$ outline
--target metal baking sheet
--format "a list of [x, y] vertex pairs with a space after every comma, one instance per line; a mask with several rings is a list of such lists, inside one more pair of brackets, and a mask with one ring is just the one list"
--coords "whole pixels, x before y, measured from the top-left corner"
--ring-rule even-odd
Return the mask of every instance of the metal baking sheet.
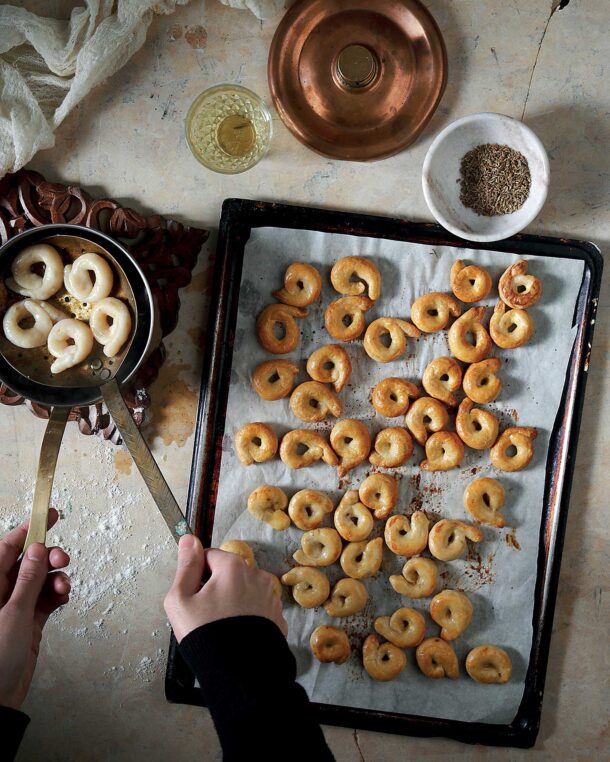
[[[545, 421], [548, 444], [547, 473], [542, 510], [538, 564], [534, 594], [534, 615], [532, 619], [532, 636], [526, 642], [532, 646], [528, 657], [522, 653], [521, 704], [513, 694], [514, 715], [496, 712], [499, 722], [494, 722], [494, 712], [484, 718], [485, 722], [460, 721], [461, 712], [442, 710], [443, 718], [425, 717], [391, 711], [396, 701], [386, 697], [395, 695], [386, 691], [385, 700], [375, 699], [374, 690], [366, 708], [320, 704], [319, 711], [322, 721], [400, 732], [446, 734], [466, 740], [522, 745], [533, 742], [539, 719], [539, 703], [533, 683], [542, 681], [548, 644], [543, 649], [544, 621], [540, 618], [554, 591], [544, 580], [552, 582], [558, 563], [556, 549], [561, 540], [558, 526], [567, 508], [566, 486], [569, 481], [570, 440], [575, 431], [574, 409], [582, 392], [578, 387], [585, 369], [586, 332], [591, 328], [589, 313], [595, 309], [596, 280], [599, 276], [598, 255], [592, 245], [530, 237], [519, 237], [508, 242], [472, 248], [540, 257], [566, 257], [576, 263], [583, 274], [573, 323], [574, 343], [559, 412], [555, 421]], [[195, 456], [190, 506], [199, 529], [209, 542], [213, 523], [213, 511], [218, 483], [219, 449], [225, 426], [226, 393], [218, 394], [231, 369], [231, 351], [218, 351], [233, 345], [236, 324], [236, 313], [242, 274], [244, 244], [252, 227], [288, 227], [414, 242], [433, 247], [438, 253], [445, 247], [464, 247], [464, 243], [432, 225], [417, 225], [398, 221], [234, 200], [225, 204], [219, 244], [219, 258], [224, 273], [217, 269], [219, 305], [215, 335], [216, 345], [209, 354], [212, 384], [204, 383], [200, 421], [208, 420]], [[183, 690], [179, 696], [168, 672], [168, 695], [177, 700], [189, 700]], [[285, 266], [270, 252], [270, 260], [277, 266], [279, 279]], [[212, 495], [203, 492], [199, 483], [213, 484]], [[348, 693], [337, 704], [350, 704]], [[233, 371], [239, 373], [239, 362], [235, 362]], [[481, 258], [493, 258], [493, 254], [482, 254]], [[176, 663], [169, 672], [176, 676]], [[324, 699], [336, 694], [331, 689]], [[476, 711], [467, 717], [480, 717]], [[432, 272], [443, 267], [432, 265]], [[267, 420], [275, 419], [271, 411]], [[579, 367], [583, 373], [573, 373]], [[251, 245], [248, 252], [257, 248]]]

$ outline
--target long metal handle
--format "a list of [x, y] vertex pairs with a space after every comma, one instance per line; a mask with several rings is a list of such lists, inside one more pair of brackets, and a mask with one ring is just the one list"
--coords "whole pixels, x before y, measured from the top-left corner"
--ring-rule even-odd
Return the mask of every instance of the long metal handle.
[[45, 431], [41, 448], [36, 482], [28, 531], [24, 547], [24, 551], [33, 543], [45, 543], [46, 537], [48, 512], [52, 488], [58, 455], [67, 421], [70, 413], [70, 407], [54, 407], [50, 415]]
[[183, 535], [190, 533], [190, 528], [169, 487], [139, 430], [134, 422], [121, 394], [117, 381], [111, 380], [102, 386], [103, 397], [110, 414], [122, 437], [124, 442], [143, 478], [162, 516], [176, 541]]

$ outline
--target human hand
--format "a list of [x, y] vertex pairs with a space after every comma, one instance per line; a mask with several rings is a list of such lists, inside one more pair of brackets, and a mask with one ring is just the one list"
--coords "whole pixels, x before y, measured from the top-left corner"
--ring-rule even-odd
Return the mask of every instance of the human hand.
[[[19, 561], [25, 542], [29, 523], [27, 520], [0, 540], [0, 706], [19, 709], [25, 699], [36, 665], [43, 628], [50, 614], [69, 600], [70, 582], [66, 574], [58, 570], [68, 565], [70, 559], [68, 555], [58, 547], [48, 548], [38, 543], [31, 545], [24, 557]], [[50, 509], [48, 516], [48, 529], [57, 522], [59, 515], [55, 509]]]
[[[235, 554], [216, 549], [204, 550], [199, 539], [190, 534], [179, 539], [178, 564], [174, 582], [164, 601], [164, 607], [178, 642], [196, 628], [214, 621], [234, 616], [249, 615], [264, 617], [274, 622], [285, 636], [289, 628], [283, 616], [281, 603], [275, 592], [272, 577], [268, 572], [248, 567], [244, 560]], [[212, 575], [202, 588], [201, 583], [206, 565]]]

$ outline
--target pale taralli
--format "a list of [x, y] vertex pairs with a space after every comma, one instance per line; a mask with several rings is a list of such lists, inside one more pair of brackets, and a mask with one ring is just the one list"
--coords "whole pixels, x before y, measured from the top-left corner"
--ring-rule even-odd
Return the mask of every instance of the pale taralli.
[[[33, 300], [26, 299], [12, 305], [5, 314], [3, 320], [3, 328], [6, 338], [13, 344], [21, 348], [27, 349], [45, 345], [50, 332], [53, 326], [53, 321], [42, 305]], [[34, 320], [34, 325], [28, 328], [21, 327], [20, 322], [31, 316]]]
[[[27, 248], [16, 257], [11, 266], [12, 277], [6, 279], [6, 285], [13, 291], [29, 298], [42, 300], [50, 298], [60, 289], [63, 282], [63, 264], [60, 254], [52, 246], [45, 244], [37, 244]], [[40, 275], [33, 271], [34, 266], [44, 264], [44, 274]]]
[[[83, 254], [75, 260], [73, 264], [65, 266], [64, 275], [64, 285], [69, 294], [83, 302], [95, 303], [109, 296], [113, 285], [113, 275], [111, 267], [102, 256], [91, 252]], [[91, 271], [95, 276], [95, 283], [91, 277]]]
[[75, 366], [86, 359], [93, 347], [93, 335], [88, 325], [81, 321], [71, 318], [60, 321], [54, 325], [48, 336], [48, 350], [56, 359], [51, 366], [51, 373], [56, 374]]
[[[94, 338], [104, 347], [104, 354], [108, 357], [113, 357], [117, 355], [127, 340], [131, 330], [132, 322], [128, 307], [121, 300], [111, 297], [107, 297], [94, 304], [89, 321]], [[110, 317], [112, 323], [108, 322]]]

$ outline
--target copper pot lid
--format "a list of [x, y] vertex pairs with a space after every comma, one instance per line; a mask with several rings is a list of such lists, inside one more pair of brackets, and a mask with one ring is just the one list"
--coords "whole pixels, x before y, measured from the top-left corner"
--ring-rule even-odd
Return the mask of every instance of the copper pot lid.
[[437, 25], [427, 10], [415, 0], [379, 0], [375, 4], [365, 0], [297, 0], [286, 13], [276, 31], [271, 45], [268, 64], [269, 85], [276, 109], [284, 123], [299, 140], [318, 153], [337, 159], [362, 161], [380, 159], [397, 153], [415, 140], [432, 116], [444, 91], [447, 65], [444, 43]]

